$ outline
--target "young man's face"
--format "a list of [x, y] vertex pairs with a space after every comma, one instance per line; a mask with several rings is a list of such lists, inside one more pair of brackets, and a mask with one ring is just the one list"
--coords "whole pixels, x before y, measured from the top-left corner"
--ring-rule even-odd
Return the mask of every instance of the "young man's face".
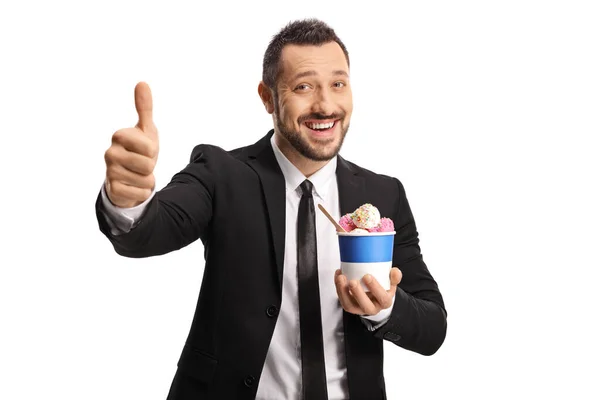
[[277, 81], [277, 95], [274, 101], [274, 113], [277, 131], [303, 156], [314, 161], [324, 161], [335, 157], [339, 151], [349, 126], [353, 105], [349, 77], [349, 67], [343, 51], [335, 41], [319, 46], [286, 45], [282, 51], [281, 66], [281, 73]]

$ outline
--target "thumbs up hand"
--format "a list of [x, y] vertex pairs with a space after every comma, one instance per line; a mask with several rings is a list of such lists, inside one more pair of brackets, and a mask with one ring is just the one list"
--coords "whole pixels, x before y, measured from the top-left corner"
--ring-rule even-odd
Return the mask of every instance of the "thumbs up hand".
[[141, 82], [135, 86], [135, 104], [139, 119], [135, 127], [122, 129], [115, 132], [112, 137], [112, 144], [105, 153], [106, 171], [106, 177], [105, 188], [109, 199], [116, 207], [127, 208], [137, 206], [149, 198], [155, 185], [154, 169], [157, 161], [159, 148], [158, 133], [152, 117], [153, 108], [151, 91], [147, 83]]

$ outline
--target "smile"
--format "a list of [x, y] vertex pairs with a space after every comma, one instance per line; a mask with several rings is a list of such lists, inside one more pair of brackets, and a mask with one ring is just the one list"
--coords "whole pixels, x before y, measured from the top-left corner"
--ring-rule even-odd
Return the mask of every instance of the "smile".
[[335, 120], [333, 121], [326, 122], [318, 121], [320, 122], [313, 121], [309, 121], [305, 122], [305, 126], [312, 130], [316, 132], [321, 132], [323, 133], [330, 130], [336, 125], [339, 120]]

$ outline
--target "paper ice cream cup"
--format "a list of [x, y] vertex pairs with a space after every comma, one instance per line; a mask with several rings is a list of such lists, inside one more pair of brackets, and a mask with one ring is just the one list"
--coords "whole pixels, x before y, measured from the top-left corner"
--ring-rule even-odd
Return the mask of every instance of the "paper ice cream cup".
[[373, 276], [385, 290], [390, 290], [390, 279], [389, 279], [392, 263], [394, 240], [395, 232], [354, 233], [348, 232], [337, 232], [338, 236], [341, 264], [341, 270], [348, 280], [358, 280], [365, 291], [370, 291], [362, 281], [365, 274], [369, 274]]

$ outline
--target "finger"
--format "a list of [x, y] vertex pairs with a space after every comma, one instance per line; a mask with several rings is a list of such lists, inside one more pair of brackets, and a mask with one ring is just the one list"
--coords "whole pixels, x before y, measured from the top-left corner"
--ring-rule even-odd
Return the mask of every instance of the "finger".
[[121, 182], [115, 181], [109, 182], [109, 185], [107, 186], [109, 198], [114, 204], [119, 204], [119, 199], [131, 201], [135, 201], [141, 203], [150, 197], [151, 193], [152, 193], [150, 189], [145, 189], [129, 186]]
[[350, 292], [357, 304], [364, 314], [371, 315], [377, 314], [379, 311], [378, 307], [371, 301], [362, 287], [358, 281], [352, 280], [349, 284], [349, 288]]
[[347, 281], [345, 276], [341, 274], [341, 270], [339, 275], [338, 273], [335, 280], [336, 291], [341, 305], [343, 309], [349, 312], [354, 312], [356, 305], [353, 298], [350, 295], [347, 288]]
[[158, 146], [157, 141], [153, 140], [146, 135], [138, 128], [129, 128], [120, 130], [114, 133], [112, 137], [112, 142], [120, 145], [132, 152], [152, 158], [156, 158], [158, 155]]
[[153, 189], [155, 185], [155, 179], [154, 174], [147, 175], [143, 175], [129, 170], [119, 164], [113, 163], [107, 169], [107, 176], [106, 176], [109, 181], [118, 181], [123, 183], [129, 186], [132, 186], [144, 189]]
[[373, 301], [378, 303], [378, 305], [385, 309], [390, 307], [392, 298], [390, 295], [372, 275], [368, 274], [363, 277], [363, 281], [370, 291], [371, 296], [369, 296]]
[[112, 146], [105, 152], [105, 159], [108, 168], [113, 164], [119, 164], [131, 171], [145, 176], [153, 173], [156, 160], [147, 157], [127, 150], [123, 147], [119, 146]]
[[151, 91], [149, 85], [144, 82], [140, 82], [136, 85], [134, 93], [135, 104], [138, 115], [138, 123], [136, 126], [146, 133], [151, 133], [155, 132], [155, 126], [153, 120], [153, 103]]
[[393, 288], [394, 293], [397, 285], [401, 282], [402, 278], [402, 273], [398, 268], [394, 267], [393, 266], [390, 272], [390, 290]]

